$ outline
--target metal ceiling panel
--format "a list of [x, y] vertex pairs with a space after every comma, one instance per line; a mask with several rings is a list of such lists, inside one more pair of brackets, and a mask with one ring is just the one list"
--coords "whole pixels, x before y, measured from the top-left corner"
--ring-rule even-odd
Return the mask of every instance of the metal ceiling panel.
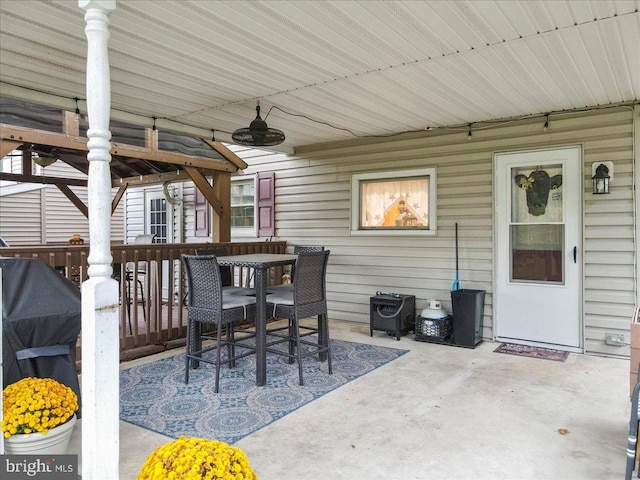
[[[120, 0], [111, 16], [109, 48], [113, 110], [150, 126], [152, 118], [172, 120], [176, 130], [201, 134], [214, 130], [217, 140], [229, 141], [232, 130], [247, 126], [255, 116], [256, 101], [261, 100], [263, 119], [286, 134], [285, 149], [370, 135], [387, 135], [436, 127], [466, 128], [467, 124], [572, 109], [639, 101], [640, 85], [640, 0], [571, 0], [349, 1], [302, 2], [298, 1]], [[84, 14], [75, 0], [3, 0], [0, 4], [0, 91], [27, 98], [44, 92], [71, 101], [85, 96], [86, 44]]]

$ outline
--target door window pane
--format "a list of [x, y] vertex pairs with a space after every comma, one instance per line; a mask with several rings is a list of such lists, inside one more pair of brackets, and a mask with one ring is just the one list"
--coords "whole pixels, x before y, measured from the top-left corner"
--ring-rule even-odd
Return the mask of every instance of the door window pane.
[[511, 170], [512, 183], [511, 184], [512, 199], [511, 219], [513, 223], [563, 222], [562, 181], [562, 165], [557, 164], [533, 167], [518, 167]]
[[564, 237], [565, 233], [562, 192], [563, 164], [547, 164], [545, 165], [516, 167], [511, 169], [511, 210], [510, 239], [511, 281], [564, 284]]
[[149, 233], [155, 233], [154, 243], [167, 243], [167, 204], [166, 199], [162, 198], [154, 198], [149, 201], [149, 217], [150, 221], [149, 226]]
[[533, 225], [510, 225], [511, 254], [511, 281], [518, 281], [542, 283], [564, 283], [563, 259], [564, 255], [564, 225], [560, 224], [545, 225], [541, 224]]

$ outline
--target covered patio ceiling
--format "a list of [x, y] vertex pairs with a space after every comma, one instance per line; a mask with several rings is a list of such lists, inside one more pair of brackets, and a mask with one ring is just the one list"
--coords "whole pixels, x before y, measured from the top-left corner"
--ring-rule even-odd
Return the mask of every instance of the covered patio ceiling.
[[[322, 143], [452, 127], [466, 136], [469, 128], [482, 128], [507, 119], [539, 115], [542, 123], [563, 111], [637, 102], [640, 97], [640, 0], [512, 1], [294, 1], [120, 0], [110, 18], [110, 53], [113, 119], [171, 131], [229, 142], [233, 130], [247, 126], [255, 116], [256, 101], [260, 100], [263, 120], [286, 133], [286, 141], [276, 149], [289, 152]], [[0, 4], [0, 96], [34, 101], [73, 110], [77, 104], [84, 114], [86, 46], [84, 13], [75, 0], [3, 0]]]

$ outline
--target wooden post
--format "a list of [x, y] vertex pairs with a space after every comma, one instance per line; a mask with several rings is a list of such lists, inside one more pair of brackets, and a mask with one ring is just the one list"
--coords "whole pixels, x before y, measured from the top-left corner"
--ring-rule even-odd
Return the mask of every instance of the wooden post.
[[212, 233], [212, 240], [214, 243], [231, 241], [231, 183], [230, 174], [226, 172], [215, 172], [213, 178], [213, 189], [217, 198], [220, 200], [221, 207], [219, 212], [214, 209], [214, 219]]
[[82, 285], [82, 476], [84, 480], [112, 479], [117, 480], [119, 473], [119, 314], [118, 284], [112, 277], [112, 259], [110, 251], [111, 186], [110, 171], [111, 150], [109, 125], [111, 101], [110, 94], [110, 76], [108, 55], [109, 23], [108, 14], [116, 8], [116, 0], [78, 0], [78, 6], [85, 10], [85, 32], [88, 40], [87, 55], [86, 91], [89, 125], [87, 146], [89, 150], [87, 157], [89, 161], [88, 196], [90, 250], [88, 258], [88, 279]]

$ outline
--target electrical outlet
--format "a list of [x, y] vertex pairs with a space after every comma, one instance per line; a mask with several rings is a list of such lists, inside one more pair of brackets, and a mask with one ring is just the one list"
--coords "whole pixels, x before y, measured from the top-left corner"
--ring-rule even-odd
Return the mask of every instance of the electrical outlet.
[[625, 341], [624, 334], [620, 334], [607, 332], [605, 335], [605, 344], [615, 346], [625, 346]]

